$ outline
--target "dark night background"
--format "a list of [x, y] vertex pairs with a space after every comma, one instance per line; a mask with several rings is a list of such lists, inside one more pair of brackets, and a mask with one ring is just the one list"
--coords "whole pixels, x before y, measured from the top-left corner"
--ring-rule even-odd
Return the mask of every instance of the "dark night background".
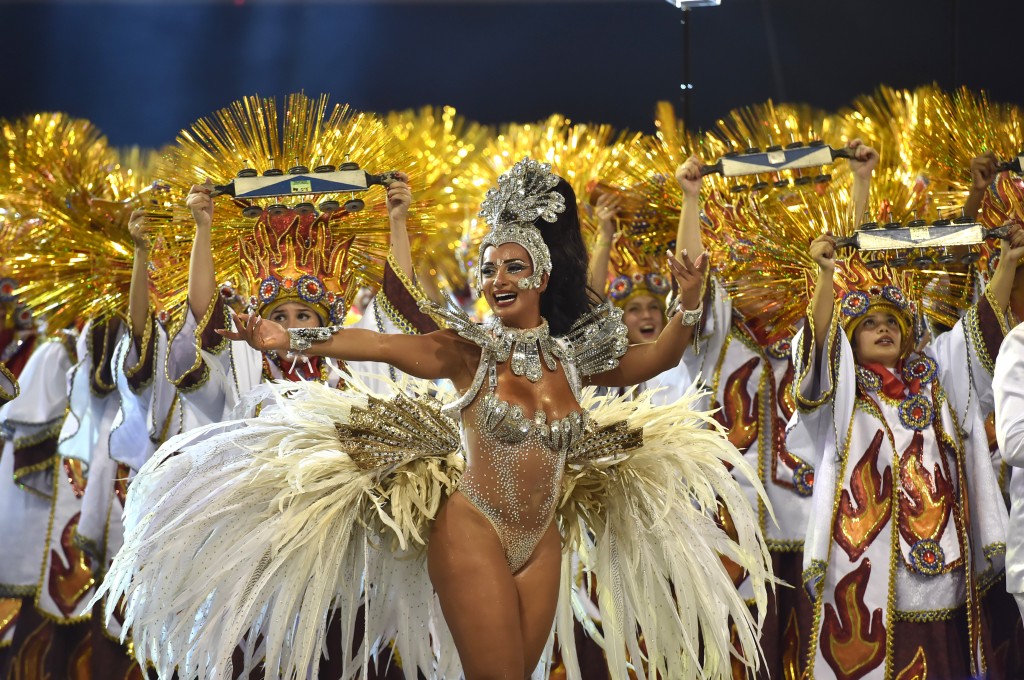
[[[431, 104], [453, 104], [465, 117], [485, 123], [529, 122], [559, 111], [578, 121], [608, 122], [618, 127], [651, 131], [654, 103], [665, 98], [679, 105], [686, 49], [680, 11], [662, 0], [615, 2], [410, 2], [300, 2], [238, 0], [223, 2], [0, 2], [0, 116], [9, 118], [41, 110], [62, 110], [94, 121], [115, 145], [158, 146], [172, 141], [178, 129], [246, 94], [331, 93], [333, 101], [381, 112]], [[1024, 103], [1024, 1], [1012, 0], [724, 0], [719, 7], [691, 11], [692, 127], [706, 127], [731, 108], [766, 100], [807, 102], [833, 111], [881, 83], [907, 88], [930, 82], [988, 90], [994, 100]]]

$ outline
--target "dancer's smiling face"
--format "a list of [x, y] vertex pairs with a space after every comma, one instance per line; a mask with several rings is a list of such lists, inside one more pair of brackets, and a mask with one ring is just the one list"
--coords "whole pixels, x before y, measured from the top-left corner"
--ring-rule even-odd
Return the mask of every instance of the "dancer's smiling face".
[[512, 242], [486, 248], [480, 267], [480, 277], [484, 296], [494, 314], [508, 327], [525, 328], [536, 327], [540, 322], [540, 298], [547, 286], [548, 278], [546, 274], [542, 276], [541, 285], [537, 288], [520, 288], [519, 282], [535, 273], [532, 260], [527, 250], [519, 244]]
[[664, 314], [661, 303], [652, 295], [634, 295], [627, 302], [623, 308], [623, 322], [627, 328], [627, 336], [630, 343], [635, 344], [656, 341], [664, 327]]

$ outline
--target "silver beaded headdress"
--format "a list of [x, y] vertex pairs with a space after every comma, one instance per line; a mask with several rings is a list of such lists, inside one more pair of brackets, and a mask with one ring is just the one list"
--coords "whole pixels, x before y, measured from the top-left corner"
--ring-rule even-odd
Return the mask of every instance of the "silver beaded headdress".
[[478, 213], [492, 228], [481, 241], [479, 262], [482, 262], [484, 252], [488, 246], [499, 246], [505, 243], [517, 243], [527, 250], [533, 262], [534, 273], [517, 284], [523, 289], [540, 287], [542, 274], [551, 274], [552, 266], [550, 252], [539, 230], [533, 223], [539, 218], [551, 223], [556, 221], [557, 215], [565, 210], [565, 197], [553, 190], [560, 178], [551, 173], [551, 165], [526, 158], [515, 164], [509, 172], [499, 177], [497, 188], [489, 189]]

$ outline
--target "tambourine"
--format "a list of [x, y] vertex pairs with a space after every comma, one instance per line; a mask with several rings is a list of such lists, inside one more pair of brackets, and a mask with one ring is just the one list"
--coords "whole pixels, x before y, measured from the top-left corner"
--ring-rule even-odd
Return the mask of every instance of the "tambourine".
[[[773, 146], [763, 151], [757, 148], [750, 148], [742, 152], [737, 151], [726, 154], [713, 164], [701, 166], [701, 176], [718, 173], [726, 177], [733, 177], [794, 171], [831, 164], [836, 160], [842, 158], [849, 159], [854, 158], [854, 150], [845, 147], [838, 149], [833, 148], [818, 139], [807, 144], [800, 142], [794, 142], [785, 146]], [[749, 189], [757, 191], [771, 186], [782, 188], [789, 185], [790, 179], [779, 177], [773, 182], [758, 182], [749, 187], [739, 184], [731, 188], [735, 192]], [[793, 181], [797, 185], [828, 182], [832, 176], [825, 174], [820, 174], [813, 177], [801, 175]]]
[[[967, 218], [959, 218], [955, 220], [940, 220], [930, 223], [923, 220], [914, 220], [905, 225], [895, 222], [882, 225], [875, 223], [865, 223], [853, 235], [836, 239], [836, 248], [851, 248], [866, 252], [877, 251], [895, 251], [891, 257], [865, 259], [866, 267], [875, 268], [886, 266], [901, 267], [906, 266], [925, 267], [935, 264], [950, 264], [958, 262], [972, 264], [980, 259], [980, 255], [975, 249], [960, 255], [947, 249], [951, 248], [975, 246], [991, 239], [1007, 238], [1009, 226], [991, 228]], [[930, 254], [926, 251], [934, 249], [938, 251]]]
[[[307, 166], [295, 165], [286, 172], [276, 168], [267, 169], [260, 176], [254, 168], [243, 168], [232, 181], [226, 184], [214, 186], [211, 196], [228, 195], [236, 199], [249, 200], [305, 195], [362, 192], [375, 185], [387, 186], [397, 179], [397, 172], [391, 171], [376, 175], [362, 170], [356, 162], [346, 162], [337, 167], [330, 165], [319, 165], [311, 172]], [[365, 208], [365, 202], [353, 196], [343, 204], [336, 200], [325, 200], [318, 205], [320, 212], [331, 213], [343, 208], [347, 212], [357, 212]], [[299, 213], [315, 212], [316, 208], [311, 202], [304, 202], [290, 207], [282, 204], [272, 204], [265, 209], [271, 212], [291, 209]], [[264, 207], [251, 205], [243, 209], [243, 216], [254, 219], [263, 213]]]

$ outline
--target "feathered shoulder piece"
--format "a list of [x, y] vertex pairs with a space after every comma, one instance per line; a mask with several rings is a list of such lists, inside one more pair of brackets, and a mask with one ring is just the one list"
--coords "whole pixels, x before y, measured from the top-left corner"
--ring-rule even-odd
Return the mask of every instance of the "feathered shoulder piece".
[[[627, 330], [622, 320], [622, 310], [607, 302], [600, 305], [576, 321], [565, 336], [555, 338], [555, 346], [550, 353], [574, 364], [580, 376], [587, 376], [614, 369], [628, 348]], [[511, 352], [511, 343], [519, 340], [517, 334], [504, 332], [498, 323], [477, 324], [460, 309], [445, 307], [429, 301], [420, 301], [420, 309], [434, 318], [441, 325], [454, 331], [460, 336], [493, 353], [498, 361], [507, 360]], [[544, 358], [552, 370], [552, 366], [545, 351]]]

